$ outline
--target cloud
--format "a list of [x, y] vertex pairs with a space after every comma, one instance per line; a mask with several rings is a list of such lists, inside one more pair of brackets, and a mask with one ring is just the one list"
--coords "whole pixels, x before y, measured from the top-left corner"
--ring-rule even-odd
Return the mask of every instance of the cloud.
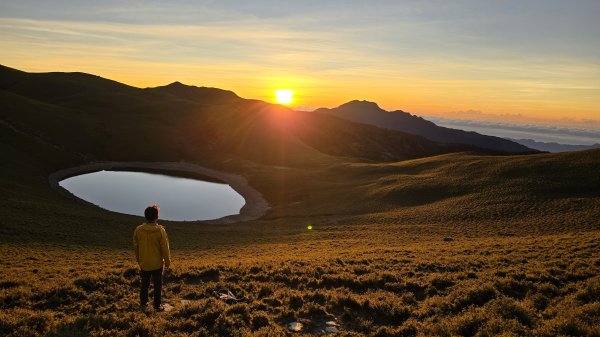
[[[456, 119], [451, 119], [432, 116], [426, 118], [434, 122], [438, 125], [470, 131], [474, 131], [489, 135], [493, 135], [506, 138], [521, 139], [531, 139], [542, 142], [555, 142], [564, 144], [585, 145], [597, 144], [600, 143], [600, 121], [587, 121], [586, 128], [571, 128], [545, 125], [525, 124], [517, 124], [497, 122]], [[581, 123], [584, 121], [577, 121]]]

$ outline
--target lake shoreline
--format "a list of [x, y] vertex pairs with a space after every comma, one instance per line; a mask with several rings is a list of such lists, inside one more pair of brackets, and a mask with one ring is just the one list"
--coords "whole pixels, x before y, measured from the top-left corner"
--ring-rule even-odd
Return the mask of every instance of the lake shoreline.
[[68, 197], [73, 198], [79, 201], [99, 207], [99, 206], [79, 198], [61, 186], [59, 182], [65, 179], [82, 174], [105, 170], [125, 170], [130, 169], [138, 171], [142, 169], [148, 169], [157, 172], [161, 171], [166, 174], [169, 172], [180, 172], [196, 174], [200, 177], [208, 177], [228, 184], [245, 199], [245, 204], [240, 210], [240, 214], [235, 214], [212, 220], [184, 221], [172, 221], [176, 222], [202, 223], [215, 224], [223, 224], [255, 220], [265, 215], [270, 207], [260, 192], [251, 187], [243, 176], [219, 171], [200, 166], [195, 164], [184, 162], [94, 162], [57, 171], [49, 175], [48, 180], [51, 187]]

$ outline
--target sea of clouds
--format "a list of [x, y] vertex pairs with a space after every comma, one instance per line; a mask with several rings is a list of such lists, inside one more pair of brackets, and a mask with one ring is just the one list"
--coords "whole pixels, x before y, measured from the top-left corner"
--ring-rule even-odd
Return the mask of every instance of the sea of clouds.
[[593, 123], [589, 123], [589, 128], [562, 127], [549, 125], [521, 124], [506, 123], [486, 121], [481, 121], [443, 118], [438, 116], [427, 116], [425, 118], [441, 126], [469, 131], [474, 131], [483, 134], [514, 139], [532, 139], [539, 142], [555, 142], [560, 144], [585, 145], [600, 144], [600, 126]]

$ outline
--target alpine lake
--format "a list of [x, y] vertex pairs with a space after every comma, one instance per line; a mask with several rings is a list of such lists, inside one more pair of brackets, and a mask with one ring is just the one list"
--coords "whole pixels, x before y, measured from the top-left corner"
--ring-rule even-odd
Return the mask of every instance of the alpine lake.
[[59, 185], [77, 197], [107, 210], [127, 214], [143, 216], [145, 208], [153, 204], [158, 204], [160, 208], [160, 219], [175, 221], [190, 221], [211, 220], [238, 214], [245, 203], [245, 199], [228, 184], [214, 181], [208, 181], [159, 173], [132, 171], [115, 171], [103, 170], [69, 177], [60, 181]]

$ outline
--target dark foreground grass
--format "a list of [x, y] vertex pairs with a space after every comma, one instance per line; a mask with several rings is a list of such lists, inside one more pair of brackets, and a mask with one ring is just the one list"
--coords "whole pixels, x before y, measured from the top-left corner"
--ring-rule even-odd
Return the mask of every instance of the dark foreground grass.
[[[174, 267], [165, 277], [165, 301], [176, 306], [172, 312], [148, 315], [138, 312], [139, 276], [130, 251], [73, 246], [3, 245], [1, 252], [3, 258], [0, 285], [0, 336], [121, 336], [279, 336], [290, 334], [285, 328], [288, 322], [299, 321], [305, 324], [304, 335], [319, 335], [325, 321], [334, 320], [341, 324], [340, 336], [600, 336], [600, 231], [538, 236], [477, 238], [457, 237], [447, 241], [435, 234], [424, 234], [417, 239], [409, 235], [390, 237], [380, 230], [365, 230], [369, 241], [356, 239], [340, 225], [333, 231], [317, 229], [276, 244], [235, 245], [199, 250], [174, 250]], [[248, 300], [237, 304], [226, 304], [214, 298], [211, 292], [221, 287], [226, 287]], [[185, 306], [180, 300], [190, 300]]]

